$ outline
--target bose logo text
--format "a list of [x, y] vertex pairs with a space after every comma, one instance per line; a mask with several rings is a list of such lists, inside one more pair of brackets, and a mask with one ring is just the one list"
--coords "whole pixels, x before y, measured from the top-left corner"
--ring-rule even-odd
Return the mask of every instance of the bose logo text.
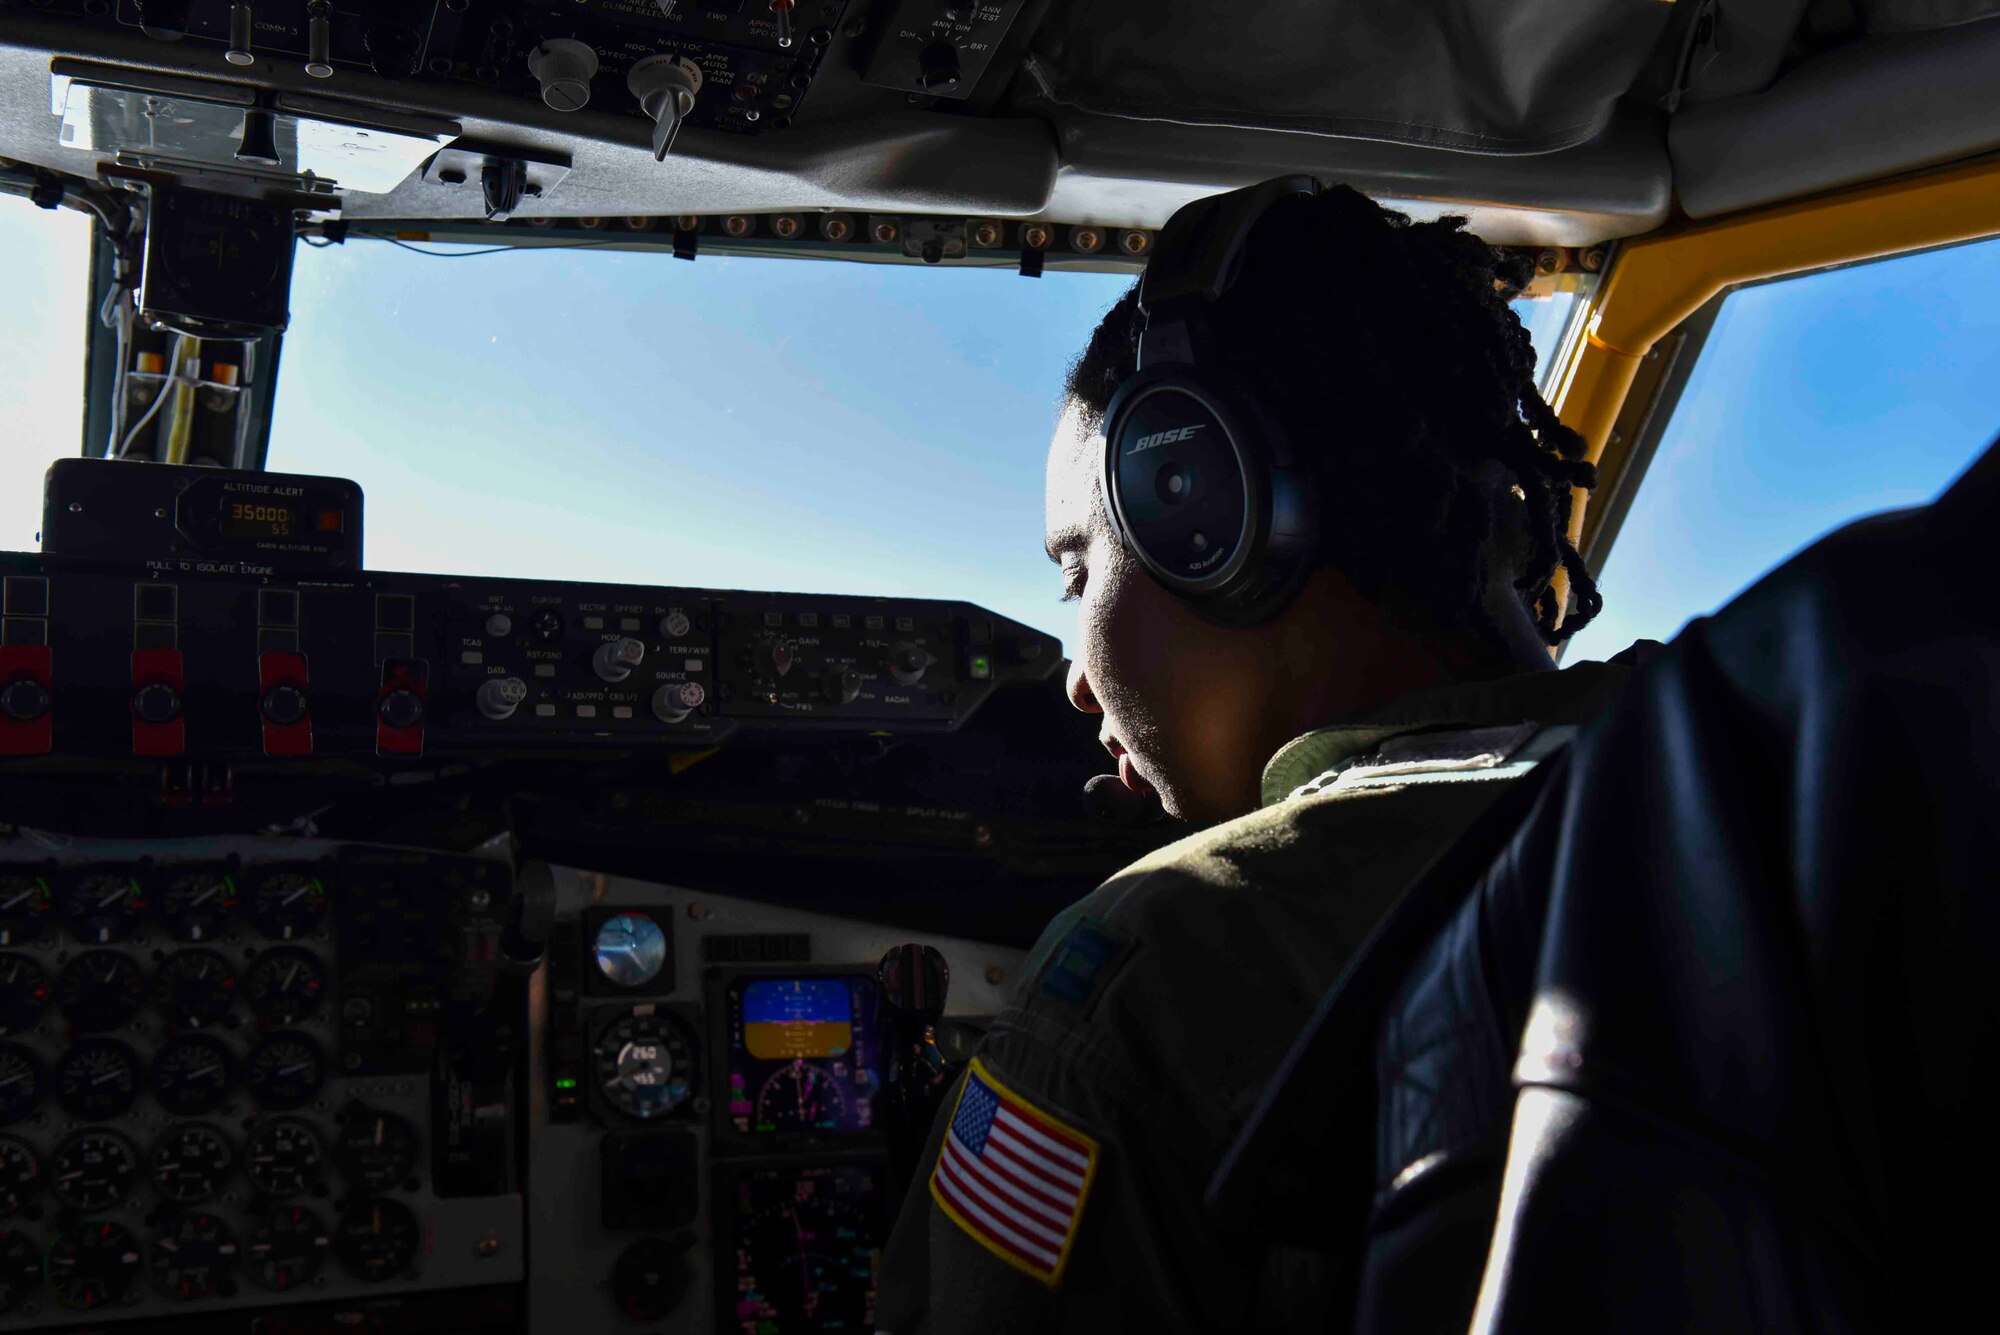
[[1194, 434], [1203, 429], [1205, 425], [1194, 425], [1155, 433], [1139, 439], [1129, 451], [1128, 455], [1165, 445], [1191, 439]]

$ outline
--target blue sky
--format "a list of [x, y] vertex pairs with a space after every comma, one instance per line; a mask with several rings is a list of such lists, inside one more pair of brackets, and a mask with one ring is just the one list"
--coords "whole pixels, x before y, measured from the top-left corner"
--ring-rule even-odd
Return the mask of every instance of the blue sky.
[[[270, 466], [356, 478], [368, 492], [368, 563], [382, 569], [966, 598], [1073, 640], [1073, 620], [1041, 549], [1042, 458], [1065, 365], [1127, 279], [1108, 277], [706, 258], [693, 263], [586, 249], [438, 259], [371, 241], [300, 254]], [[1609, 655], [1640, 634], [1663, 639], [1825, 530], [1859, 514], [1932, 496], [2000, 426], [2000, 245], [1988, 243], [1742, 291], [1730, 299], [1603, 576], [1608, 611], [1573, 647], [1569, 659]], [[0, 547], [33, 548], [42, 468], [78, 447], [85, 224], [0, 196], [0, 254], [8, 257], [0, 319]]]

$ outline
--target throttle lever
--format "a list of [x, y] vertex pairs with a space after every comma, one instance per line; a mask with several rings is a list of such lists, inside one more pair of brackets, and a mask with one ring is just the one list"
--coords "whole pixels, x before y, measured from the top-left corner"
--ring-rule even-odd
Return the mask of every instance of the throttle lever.
[[947, 1058], [936, 1043], [934, 1026], [943, 1013], [949, 991], [950, 971], [944, 955], [934, 947], [911, 943], [891, 948], [878, 964], [879, 1010], [890, 1056], [883, 1101], [885, 1130], [898, 1189], [920, 1169], [919, 1161], [942, 1101], [964, 1065]]

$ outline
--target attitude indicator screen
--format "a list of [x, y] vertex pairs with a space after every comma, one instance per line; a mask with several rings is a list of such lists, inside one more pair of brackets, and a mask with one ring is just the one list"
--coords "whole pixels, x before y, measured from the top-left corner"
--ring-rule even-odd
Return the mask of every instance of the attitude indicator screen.
[[865, 1132], [874, 1128], [881, 1076], [876, 1020], [877, 988], [873, 979], [863, 975], [825, 975], [805, 977], [739, 977], [729, 983], [726, 996], [730, 1027], [726, 1086], [729, 1128], [742, 1135]]

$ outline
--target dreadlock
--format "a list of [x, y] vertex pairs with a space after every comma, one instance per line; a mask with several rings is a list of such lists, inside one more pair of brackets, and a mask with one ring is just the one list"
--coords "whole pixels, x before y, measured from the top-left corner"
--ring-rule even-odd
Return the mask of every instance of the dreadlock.
[[[1370, 599], [1425, 633], [1473, 637], [1497, 654], [1505, 642], [1483, 599], [1491, 576], [1506, 571], [1547, 644], [1559, 644], [1589, 623], [1602, 606], [1596, 584], [1567, 535], [1574, 490], [1597, 480], [1581, 436], [1559, 422], [1535, 384], [1536, 353], [1510, 303], [1531, 276], [1528, 259], [1507, 256], [1466, 231], [1463, 217], [1418, 224], [1345, 186], [1276, 203], [1254, 228], [1234, 284], [1209, 314], [1225, 358], [1287, 422], [1320, 474], [1327, 560]], [[1118, 387], [1134, 372], [1139, 321], [1137, 285], [1109, 310], [1069, 373], [1068, 394], [1099, 421]], [[1575, 606], [1563, 622], [1553, 580], [1558, 569], [1567, 571]]]

